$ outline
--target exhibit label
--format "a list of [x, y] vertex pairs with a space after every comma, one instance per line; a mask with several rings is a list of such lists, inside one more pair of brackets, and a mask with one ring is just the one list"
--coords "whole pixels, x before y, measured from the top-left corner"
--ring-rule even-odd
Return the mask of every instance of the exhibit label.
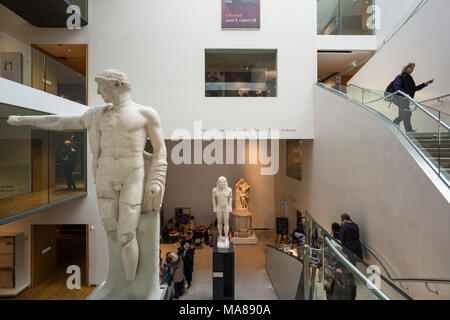
[[222, 0], [222, 29], [260, 29], [260, 0]]

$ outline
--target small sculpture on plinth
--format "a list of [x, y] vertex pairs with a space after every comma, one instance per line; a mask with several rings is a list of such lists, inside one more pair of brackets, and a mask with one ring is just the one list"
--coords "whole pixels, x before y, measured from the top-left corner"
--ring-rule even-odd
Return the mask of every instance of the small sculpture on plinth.
[[217, 185], [212, 191], [213, 210], [217, 215], [217, 224], [219, 235], [217, 241], [217, 246], [218, 250], [227, 250], [230, 246], [228, 234], [229, 234], [229, 220], [230, 212], [232, 212], [232, 189], [228, 187], [227, 179], [224, 177], [220, 177], [217, 182]]
[[257, 239], [253, 233], [252, 222], [252, 214], [249, 210], [249, 198], [250, 191], [252, 187], [247, 182], [243, 177], [236, 184], [236, 207], [232, 213], [232, 228], [234, 233], [233, 242], [236, 244], [257, 244]]
[[[248, 211], [249, 199], [249, 194], [251, 187], [246, 181], [243, 177], [237, 182], [236, 186], [236, 210], [243, 210]], [[238, 203], [237, 199], [240, 199]]]

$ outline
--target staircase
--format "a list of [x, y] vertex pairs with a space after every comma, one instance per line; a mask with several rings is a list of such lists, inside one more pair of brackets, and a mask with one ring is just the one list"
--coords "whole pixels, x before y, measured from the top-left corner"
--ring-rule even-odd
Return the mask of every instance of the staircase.
[[446, 185], [450, 190], [450, 114], [428, 107], [419, 103], [401, 91], [394, 93], [387, 93], [380, 91], [366, 88], [352, 84], [348, 86], [337, 85], [333, 87], [328, 87], [324, 84], [318, 84], [322, 87], [343, 95], [348, 99], [374, 111], [381, 116], [387, 121], [393, 123], [398, 116], [398, 108], [392, 103], [392, 99], [395, 94], [405, 101], [403, 103], [409, 103], [411, 111], [411, 122], [416, 132], [406, 132], [403, 124], [395, 124], [399, 132], [407, 138], [417, 152], [420, 157], [424, 159], [433, 170]]
[[437, 133], [409, 133], [407, 134], [413, 143], [419, 147], [419, 148], [437, 168], [440, 168], [441, 174], [445, 176], [450, 181], [450, 134], [445, 135], [441, 137], [440, 142]]

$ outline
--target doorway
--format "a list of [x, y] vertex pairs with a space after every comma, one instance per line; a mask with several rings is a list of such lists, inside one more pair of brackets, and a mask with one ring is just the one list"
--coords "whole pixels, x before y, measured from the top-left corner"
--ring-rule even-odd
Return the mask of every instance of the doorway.
[[59, 290], [64, 291], [68, 290], [66, 284], [67, 279], [70, 275], [66, 273], [69, 266], [79, 266], [81, 274], [81, 286], [85, 287], [89, 287], [89, 258], [88, 260], [89, 252], [88, 225], [31, 225], [31, 232], [31, 288], [50, 286], [55, 290]]

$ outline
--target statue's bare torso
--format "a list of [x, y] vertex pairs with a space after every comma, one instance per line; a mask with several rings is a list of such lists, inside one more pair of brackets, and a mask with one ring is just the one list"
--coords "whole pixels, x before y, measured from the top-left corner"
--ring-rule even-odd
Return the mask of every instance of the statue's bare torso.
[[[101, 157], [142, 157], [144, 151], [148, 136], [147, 128], [149, 124], [148, 116], [150, 108], [133, 103], [130, 104], [117, 110], [111, 107], [107, 108], [100, 121], [100, 127], [101, 137], [100, 141]], [[122, 130], [117, 130], [118, 127]]]

